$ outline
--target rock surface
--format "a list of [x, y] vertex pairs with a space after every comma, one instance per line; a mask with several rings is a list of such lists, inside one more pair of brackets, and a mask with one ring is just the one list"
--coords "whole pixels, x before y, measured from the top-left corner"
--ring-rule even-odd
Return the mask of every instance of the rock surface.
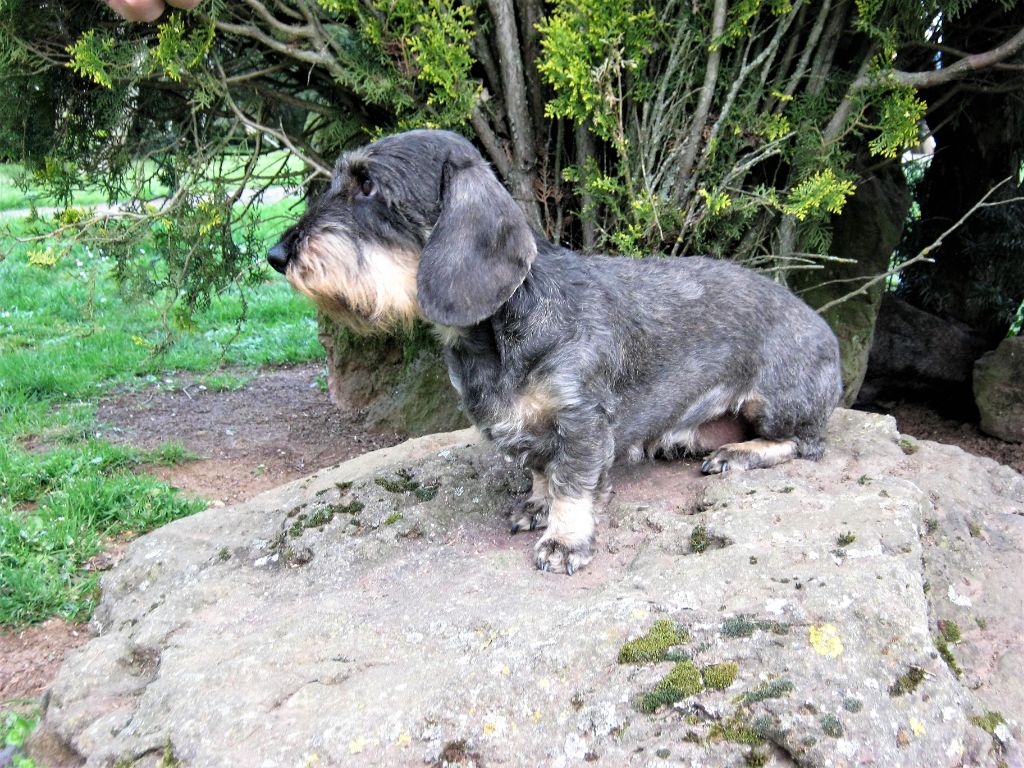
[[[722, 477], [701, 477], [695, 462], [660, 463], [616, 469], [616, 494], [601, 517], [598, 557], [573, 578], [531, 568], [532, 533], [510, 537], [504, 512], [529, 484], [521, 471], [501, 461], [470, 431], [431, 436], [364, 456], [264, 494], [238, 507], [210, 510], [138, 539], [105, 581], [93, 639], [68, 660], [53, 687], [32, 752], [45, 765], [156, 765], [168, 756], [185, 766], [626, 765], [859, 765], [894, 766], [1022, 765], [1018, 742], [1024, 711], [1024, 601], [1018, 582], [1024, 560], [1024, 479], [1010, 469], [947, 446], [901, 439], [889, 417], [837, 410], [825, 459]], [[641, 663], [617, 663], [622, 646], [661, 627], [680, 631], [680, 644]], [[682, 699], [659, 706], [645, 695], [673, 693]]]
[[1024, 337], [1017, 336], [1004, 339], [996, 349], [984, 355], [975, 363], [973, 380], [975, 400], [980, 416], [980, 428], [986, 433], [1007, 441], [1024, 442]]

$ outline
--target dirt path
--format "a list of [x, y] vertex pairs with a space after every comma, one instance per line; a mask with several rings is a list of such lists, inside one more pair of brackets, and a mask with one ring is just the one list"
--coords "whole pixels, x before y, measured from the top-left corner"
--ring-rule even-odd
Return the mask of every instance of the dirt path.
[[361, 411], [336, 408], [317, 384], [323, 366], [310, 364], [284, 368], [264, 369], [241, 390], [215, 392], [202, 388], [193, 377], [178, 374], [170, 387], [118, 395], [101, 403], [97, 416], [103, 438], [152, 450], [168, 443], [178, 443], [201, 458], [167, 467], [147, 467], [147, 471], [190, 494], [218, 503], [230, 504], [245, 500], [265, 490], [369, 451], [395, 444], [404, 438], [398, 434], [366, 429]]

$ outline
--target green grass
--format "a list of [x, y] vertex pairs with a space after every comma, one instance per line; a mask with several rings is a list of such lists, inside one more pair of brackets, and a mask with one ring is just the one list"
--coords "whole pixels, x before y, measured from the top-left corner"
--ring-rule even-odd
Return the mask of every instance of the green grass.
[[[58, 205], [58, 201], [33, 184], [29, 173], [23, 166], [16, 164], [0, 164], [0, 211], [27, 209], [33, 207], [53, 207]], [[269, 178], [280, 173], [282, 177], [277, 183], [299, 184], [303, 177], [302, 163], [289, 153], [278, 151], [261, 156], [256, 163], [251, 186], [258, 187]], [[229, 155], [217, 159], [209, 168], [210, 175], [216, 174], [228, 182], [242, 180], [245, 165], [250, 157], [243, 155]], [[84, 185], [73, 192], [72, 205], [76, 207], [85, 207], [111, 202], [105, 190], [95, 186]], [[165, 196], [168, 192], [167, 187], [153, 178], [155, 169], [150, 163], [139, 168], [140, 177], [149, 179], [143, 187], [143, 199], [151, 199]]]
[[[210, 389], [237, 389], [257, 374], [252, 366], [302, 362], [322, 357], [313, 308], [275, 273], [247, 294], [248, 317], [239, 327], [242, 300], [236, 292], [217, 297], [188, 330], [176, 329], [175, 342], [162, 356], [152, 352], [168, 333], [158, 303], [126, 302], [111, 276], [111, 261], [78, 245], [52, 267], [29, 265], [27, 245], [17, 244], [0, 263], [0, 624], [19, 627], [53, 616], [82, 621], [90, 615], [97, 597], [97, 577], [85, 565], [115, 537], [131, 537], [201, 509], [204, 503], [187, 499], [140, 470], [144, 465], [180, 463], [194, 458], [181, 446], [172, 444], [150, 453], [96, 439], [95, 405], [100, 397], [116, 389], [146, 387], [181, 370], [199, 372]], [[294, 215], [289, 202], [264, 208], [263, 236], [269, 242]]]
[[17, 711], [0, 709], [0, 752], [7, 748], [14, 748], [10, 764], [13, 768], [37, 768], [37, 763], [25, 756], [21, 750], [27, 738], [37, 724], [39, 718], [38, 714], [34, 713], [27, 715]]

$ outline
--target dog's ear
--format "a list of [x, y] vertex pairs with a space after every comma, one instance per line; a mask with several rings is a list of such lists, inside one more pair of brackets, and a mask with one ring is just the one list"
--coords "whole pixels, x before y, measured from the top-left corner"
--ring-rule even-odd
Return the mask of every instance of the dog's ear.
[[524, 214], [487, 165], [475, 150], [453, 150], [444, 163], [440, 188], [440, 213], [422, 253], [417, 278], [417, 296], [422, 313], [431, 322], [451, 326], [471, 326], [490, 316], [507, 301], [524, 280], [537, 251], [533, 233]]

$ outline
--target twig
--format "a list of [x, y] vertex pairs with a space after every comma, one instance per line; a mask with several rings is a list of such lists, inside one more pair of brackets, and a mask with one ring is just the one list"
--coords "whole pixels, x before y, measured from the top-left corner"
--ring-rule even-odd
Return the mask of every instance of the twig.
[[[1024, 201], [1024, 196], [1015, 197], [990, 203], [986, 202], [998, 189], [1012, 180], [1011, 176], [1005, 178], [993, 187], [958, 220], [929, 245], [920, 250], [915, 256], [885, 272], [874, 276], [865, 281], [860, 287], [843, 296], [828, 302], [817, 310], [819, 314], [853, 297], [864, 294], [873, 286], [902, 271], [913, 264], [934, 261], [928, 255], [941, 245], [945, 238], [961, 226], [972, 215], [981, 208], [991, 207]], [[850, 279], [827, 282], [815, 287], [850, 281]], [[861, 278], [851, 278], [855, 280]]]

